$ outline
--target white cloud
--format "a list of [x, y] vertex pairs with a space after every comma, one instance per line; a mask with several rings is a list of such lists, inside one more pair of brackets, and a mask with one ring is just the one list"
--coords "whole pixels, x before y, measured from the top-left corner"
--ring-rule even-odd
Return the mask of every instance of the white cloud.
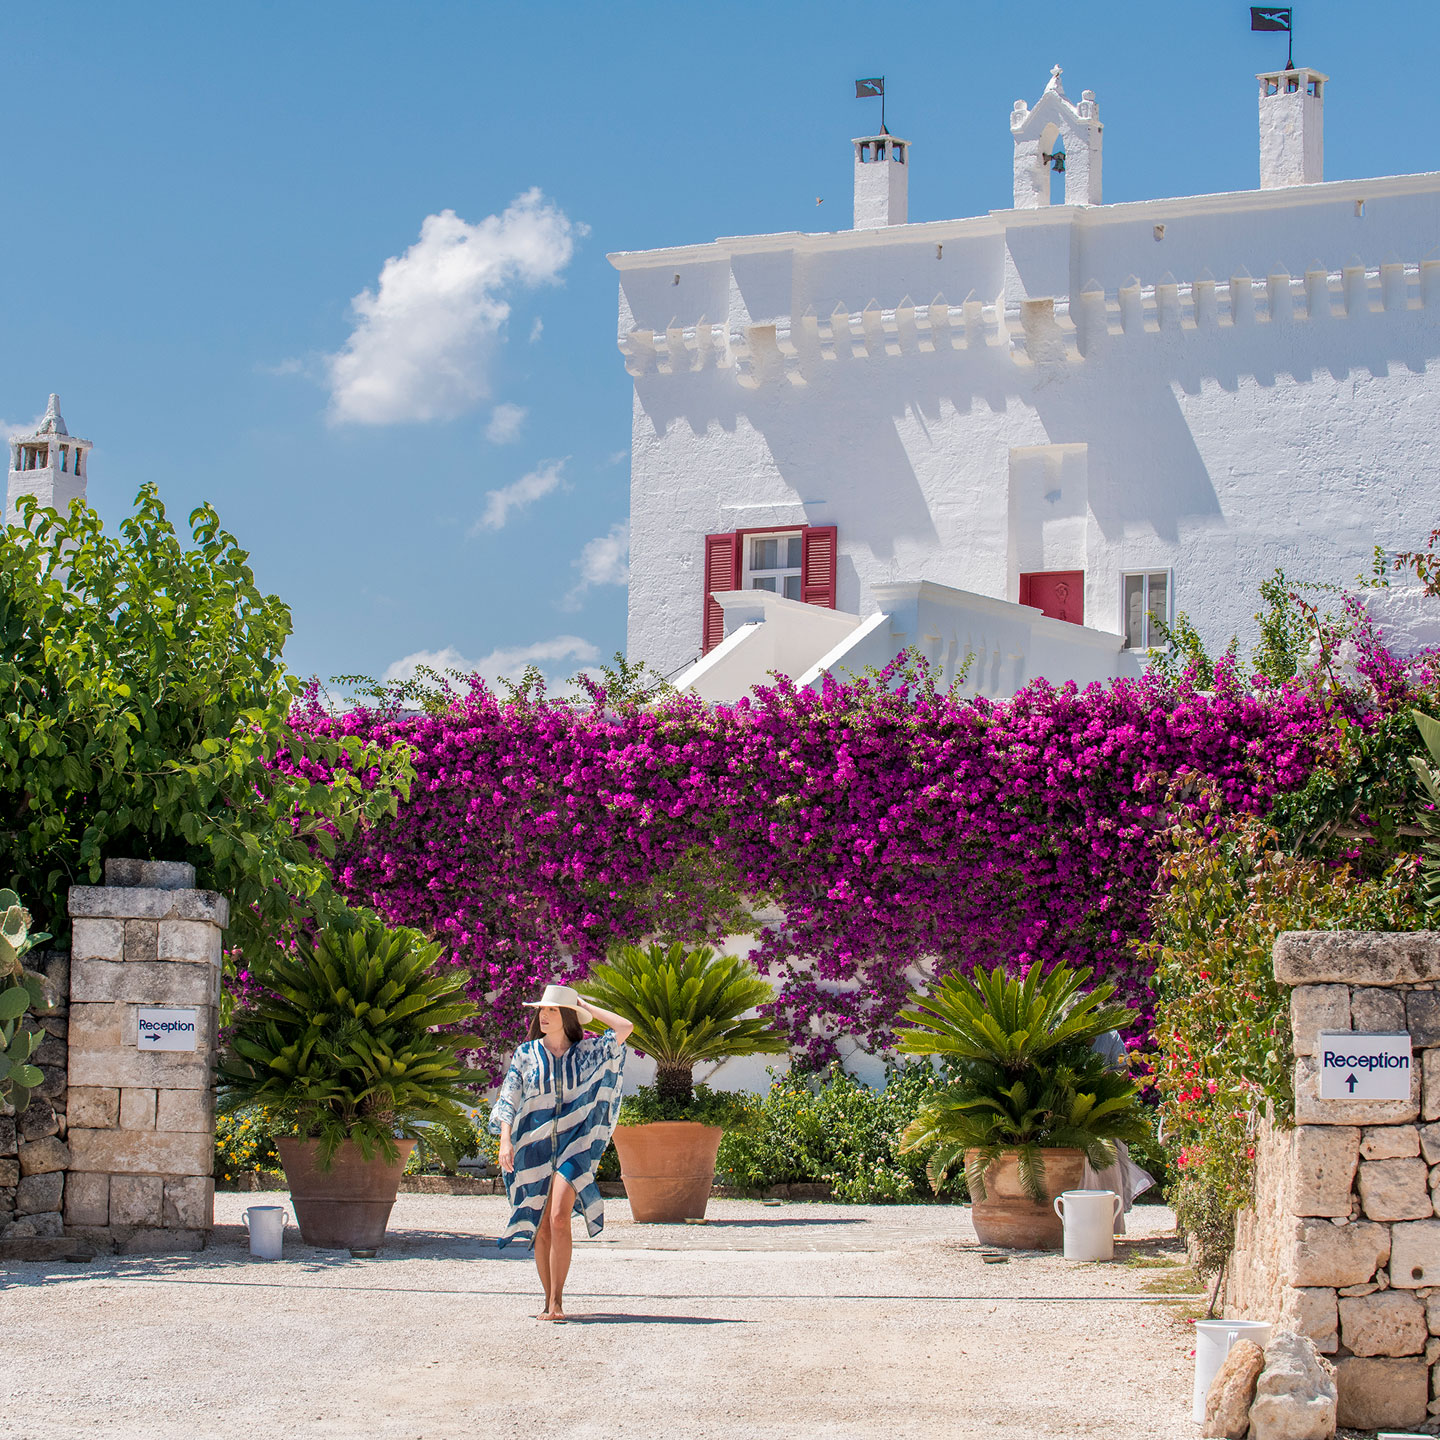
[[510, 312], [505, 289], [557, 283], [586, 227], [571, 220], [535, 188], [519, 196], [503, 213], [470, 225], [450, 209], [425, 217], [418, 240], [401, 256], [386, 260], [376, 290], [365, 289], [351, 301], [356, 323], [343, 349], [327, 358], [332, 421], [377, 424], [453, 418], [484, 399], [489, 393], [488, 362]]
[[[468, 659], [452, 646], [436, 651], [417, 651], [389, 665], [384, 674], [385, 681], [414, 678], [417, 667], [422, 665], [441, 672], [453, 670], [466, 675], [478, 673], [492, 683], [500, 678], [518, 680], [529, 665], [537, 665], [547, 676], [547, 680], [567, 679], [577, 664], [581, 667], [599, 658], [599, 652], [592, 643], [574, 635], [562, 635], [526, 646], [497, 648], [477, 659]], [[563, 662], [557, 675], [550, 672], [557, 662]]]
[[508, 486], [487, 492], [485, 510], [469, 529], [468, 536], [473, 537], [485, 531], [502, 529], [508, 521], [511, 512], [523, 509], [560, 487], [565, 460], [543, 462], [536, 470], [529, 472]]
[[612, 467], [622, 462], [630, 459], [631, 453], [630, 449], [622, 449], [611, 453], [607, 458], [605, 463], [607, 467]]
[[508, 403], [503, 403], [495, 407], [485, 433], [488, 440], [496, 444], [506, 444], [515, 440], [528, 413], [526, 407]]
[[529, 343], [533, 344], [539, 341], [543, 332], [543, 319], [538, 316], [534, 318], [529, 335]]
[[563, 609], [577, 609], [581, 598], [590, 587], [609, 585], [628, 585], [630, 576], [628, 558], [629, 522], [617, 522], [606, 535], [595, 538], [586, 543], [574, 564], [581, 576], [562, 602]]
[[44, 419], [47, 412], [41, 411], [35, 418], [28, 422], [10, 422], [0, 418], [0, 431], [6, 441], [21, 436], [29, 436], [36, 433]]

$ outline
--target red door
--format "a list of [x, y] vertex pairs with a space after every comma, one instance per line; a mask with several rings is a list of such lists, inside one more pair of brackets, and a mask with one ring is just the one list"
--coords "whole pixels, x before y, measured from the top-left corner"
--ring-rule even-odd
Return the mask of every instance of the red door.
[[1084, 571], [1062, 571], [1058, 572], [1038, 572], [1020, 575], [1019, 603], [1039, 608], [1047, 617], [1076, 624], [1084, 624]]

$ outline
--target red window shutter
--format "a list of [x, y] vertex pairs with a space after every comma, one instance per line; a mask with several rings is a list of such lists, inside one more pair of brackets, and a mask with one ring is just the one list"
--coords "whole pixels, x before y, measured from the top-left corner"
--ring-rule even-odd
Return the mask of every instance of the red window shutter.
[[837, 527], [833, 526], [806, 527], [802, 533], [802, 557], [801, 598], [806, 603], [832, 608], [836, 607]]
[[1020, 603], [1038, 607], [1047, 617], [1079, 625], [1084, 624], [1084, 571], [1065, 571], [1061, 572], [1038, 572], [1020, 575]]
[[705, 590], [702, 617], [702, 653], [708, 653], [724, 639], [724, 611], [713, 598], [713, 592], [738, 589], [740, 584], [740, 545], [737, 531], [710, 535], [705, 537], [704, 580]]

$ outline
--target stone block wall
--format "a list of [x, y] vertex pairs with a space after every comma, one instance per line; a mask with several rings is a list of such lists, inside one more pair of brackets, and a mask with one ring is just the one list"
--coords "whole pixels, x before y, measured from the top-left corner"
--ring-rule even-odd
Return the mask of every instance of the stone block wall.
[[[1340, 1425], [1363, 1429], [1416, 1427], [1440, 1412], [1440, 933], [1392, 934], [1305, 932], [1279, 936], [1273, 953], [1276, 979], [1290, 986], [1296, 1109], [1294, 1128], [1265, 1125], [1257, 1139], [1256, 1207], [1240, 1214], [1226, 1285], [1226, 1315], [1271, 1320], [1309, 1336], [1336, 1366]], [[1410, 1097], [1391, 1101], [1321, 1100], [1318, 1095], [1317, 1034], [1324, 1030], [1411, 1033], [1413, 1049]]]
[[26, 957], [26, 968], [45, 977], [50, 1008], [31, 1022], [46, 1033], [32, 1060], [41, 1070], [43, 1079], [23, 1113], [17, 1114], [11, 1106], [0, 1107], [0, 1242], [62, 1236], [65, 1181], [70, 1158], [67, 1143], [68, 956], [61, 951], [35, 951]]
[[[72, 942], [70, 972], [68, 1139], [70, 1172], [65, 1183], [64, 1233], [128, 1253], [201, 1248], [213, 1223], [214, 1081], [223, 932], [229, 908], [224, 896], [194, 889], [194, 868], [180, 863], [118, 860], [106, 862], [104, 886], [71, 888]], [[194, 1008], [198, 1033], [195, 1051], [142, 1051], [137, 1044], [138, 1011], [145, 1006]]]

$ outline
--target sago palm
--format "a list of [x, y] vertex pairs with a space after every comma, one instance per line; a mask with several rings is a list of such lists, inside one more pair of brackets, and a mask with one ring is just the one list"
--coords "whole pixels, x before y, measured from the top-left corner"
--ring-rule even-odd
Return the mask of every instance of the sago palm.
[[947, 976], [930, 995], [915, 996], [899, 1017], [909, 1025], [897, 1033], [901, 1052], [946, 1056], [955, 1075], [948, 1089], [922, 1109], [902, 1137], [902, 1150], [933, 1150], [929, 1165], [933, 1185], [964, 1159], [972, 1195], [986, 1199], [985, 1173], [1003, 1151], [1017, 1151], [1021, 1183], [1036, 1202], [1043, 1198], [1045, 1148], [1079, 1148], [1098, 1170], [1114, 1161], [1113, 1140], [1139, 1140], [1150, 1132], [1138, 1104], [1138, 1088], [1124, 1075], [1111, 1070], [1091, 1047], [1102, 1035], [1131, 1023], [1135, 1012], [1110, 1000], [1115, 988], [1107, 983], [1083, 992], [1092, 971], [1059, 966], [1044, 976], [1037, 961], [1021, 976], [1008, 976], [1002, 968]]
[[377, 1148], [391, 1159], [396, 1154], [395, 1137], [424, 1138], [443, 1154], [451, 1148], [446, 1137], [463, 1133], [472, 1092], [456, 1052], [472, 1037], [437, 1030], [470, 1020], [478, 1010], [464, 995], [465, 972], [434, 968], [442, 949], [409, 929], [390, 929], [374, 919], [351, 931], [325, 930], [315, 942], [300, 940], [293, 956], [273, 958], [256, 978], [262, 987], [260, 999], [237, 1018], [229, 1049], [220, 1066], [220, 1107], [223, 1114], [255, 1105], [307, 1137], [320, 1139], [320, 1164], [328, 1166], [342, 1140], [354, 1139], [367, 1159]]
[[761, 1053], [783, 1053], [788, 1044], [766, 1018], [746, 1017], [746, 1012], [774, 998], [773, 988], [742, 958], [717, 954], [705, 946], [688, 950], [681, 944], [652, 944], [647, 947], [624, 945], [612, 949], [607, 962], [595, 965], [586, 984], [586, 995], [634, 1024], [633, 1045], [656, 1062], [656, 1097], [664, 1104], [686, 1106], [693, 1096], [693, 1070], [696, 1063]]

